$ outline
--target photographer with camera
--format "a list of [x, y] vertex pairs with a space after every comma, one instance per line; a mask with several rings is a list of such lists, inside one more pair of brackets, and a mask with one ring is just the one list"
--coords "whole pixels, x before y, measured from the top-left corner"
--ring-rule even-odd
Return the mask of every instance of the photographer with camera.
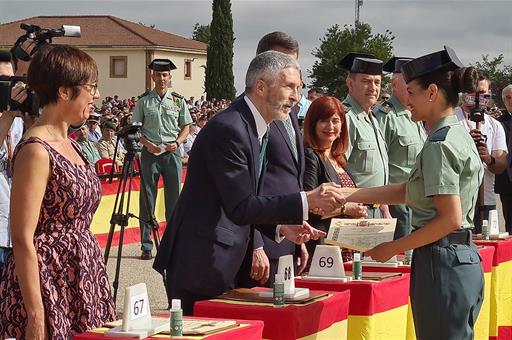
[[[5, 111], [0, 113], [0, 283], [2, 280], [2, 269], [6, 258], [9, 254], [12, 247], [10, 234], [9, 219], [11, 180], [12, 177], [11, 168], [12, 157], [14, 149], [23, 135], [23, 122], [19, 115], [19, 111]], [[14, 75], [10, 53], [6, 52], [0, 52], [0, 76], [5, 77], [9, 77]], [[20, 84], [13, 89], [11, 93], [13, 100], [22, 101], [26, 99], [26, 92], [23, 85]]]
[[49, 45], [33, 55], [27, 78], [29, 87], [36, 92], [42, 106], [42, 113], [34, 126], [26, 132], [13, 154], [13, 174], [11, 200], [11, 225], [13, 252], [8, 257], [3, 271], [4, 279], [0, 284], [0, 338], [48, 339], [69, 339], [74, 335], [115, 320], [116, 315], [104, 262], [101, 256], [98, 242], [90, 230], [91, 219], [101, 199], [101, 185], [92, 165], [84, 157], [77, 143], [68, 138], [68, 128], [72, 123], [86, 120], [99, 96], [97, 80], [98, 72], [95, 61], [87, 54], [74, 47], [58, 45]]
[[[455, 111], [459, 123], [466, 128], [475, 142], [479, 153], [480, 158], [484, 165], [483, 196], [483, 202], [480, 201], [482, 197], [479, 197], [475, 210], [474, 224], [476, 233], [481, 233], [481, 222], [488, 219], [489, 211], [496, 209], [496, 203], [494, 189], [495, 174], [500, 174], [506, 169], [507, 163], [507, 145], [504, 130], [501, 124], [485, 112], [491, 105], [490, 80], [486, 74], [479, 72], [478, 77], [478, 85], [475, 93], [463, 93], [462, 98], [462, 105], [456, 108]], [[478, 129], [478, 122], [481, 127]]]

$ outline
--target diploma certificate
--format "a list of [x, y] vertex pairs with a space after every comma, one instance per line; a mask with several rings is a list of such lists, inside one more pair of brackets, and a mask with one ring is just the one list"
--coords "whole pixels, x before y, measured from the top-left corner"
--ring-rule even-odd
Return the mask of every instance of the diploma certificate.
[[393, 240], [394, 233], [396, 225], [396, 218], [392, 219], [332, 219], [327, 237], [326, 236], [325, 243], [339, 246], [363, 252], [368, 250], [382, 243]]

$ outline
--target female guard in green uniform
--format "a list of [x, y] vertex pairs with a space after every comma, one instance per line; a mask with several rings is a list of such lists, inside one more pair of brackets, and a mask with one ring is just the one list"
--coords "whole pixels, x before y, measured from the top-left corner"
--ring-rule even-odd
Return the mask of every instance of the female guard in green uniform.
[[406, 237], [379, 245], [364, 254], [378, 261], [386, 261], [394, 255], [414, 248], [411, 273], [411, 301], [417, 339], [473, 339], [473, 330], [483, 299], [483, 275], [478, 252], [471, 239], [472, 218], [483, 171], [476, 147], [470, 136], [458, 122], [454, 114], [459, 92], [472, 92], [476, 86], [477, 74], [474, 68], [464, 68], [452, 49], [446, 47], [441, 51], [415, 59], [401, 67], [407, 84], [413, 121], [425, 121], [430, 132], [406, 183], [370, 188], [356, 189], [348, 196], [347, 201], [367, 203], [398, 204], [405, 202], [412, 210], [412, 224], [414, 232]]

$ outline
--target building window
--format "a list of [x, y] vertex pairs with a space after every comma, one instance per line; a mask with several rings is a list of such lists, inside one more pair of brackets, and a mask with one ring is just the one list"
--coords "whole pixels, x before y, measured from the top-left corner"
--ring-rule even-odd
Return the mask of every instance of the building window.
[[192, 60], [185, 60], [184, 69], [184, 79], [187, 80], [191, 80], [192, 78]]
[[110, 78], [127, 78], [127, 56], [111, 56], [110, 59]]

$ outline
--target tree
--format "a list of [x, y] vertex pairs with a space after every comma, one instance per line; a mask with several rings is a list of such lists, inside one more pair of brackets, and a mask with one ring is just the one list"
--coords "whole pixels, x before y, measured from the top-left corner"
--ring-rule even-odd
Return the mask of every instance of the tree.
[[[393, 48], [392, 43], [395, 38], [390, 30], [386, 30], [382, 35], [381, 33], [373, 34], [370, 25], [363, 23], [358, 23], [354, 26], [345, 24], [342, 29], [337, 24], [327, 29], [325, 36], [321, 40], [320, 47], [316, 48], [311, 54], [320, 60], [315, 61], [310, 72], [310, 77], [313, 82], [313, 87], [321, 87], [326, 89], [327, 93], [343, 100], [346, 96], [348, 91], [345, 82], [348, 71], [338, 68], [336, 65], [347, 53], [352, 52], [369, 53], [386, 62], [392, 55]], [[389, 87], [389, 78], [383, 76], [383, 81], [382, 88]]]
[[210, 29], [210, 25], [201, 25], [197, 22], [194, 26], [192, 34], [192, 39], [195, 40], [200, 41], [204, 43], [209, 44], [210, 39], [211, 35]]
[[475, 67], [479, 70], [487, 73], [491, 81], [491, 90], [494, 95], [495, 93], [494, 101], [498, 107], [503, 108], [504, 106], [502, 99], [501, 93], [504, 87], [512, 83], [512, 65], [504, 65], [504, 55], [500, 54], [495, 57], [491, 57], [487, 54], [482, 56], [482, 60], [476, 62]]
[[220, 98], [233, 99], [235, 95], [234, 79], [233, 72], [233, 45], [234, 41], [233, 24], [230, 0], [213, 0], [212, 7], [212, 21], [210, 25], [211, 34], [210, 38], [210, 42], [207, 49], [207, 58], [205, 82], [205, 88], [208, 98]]

